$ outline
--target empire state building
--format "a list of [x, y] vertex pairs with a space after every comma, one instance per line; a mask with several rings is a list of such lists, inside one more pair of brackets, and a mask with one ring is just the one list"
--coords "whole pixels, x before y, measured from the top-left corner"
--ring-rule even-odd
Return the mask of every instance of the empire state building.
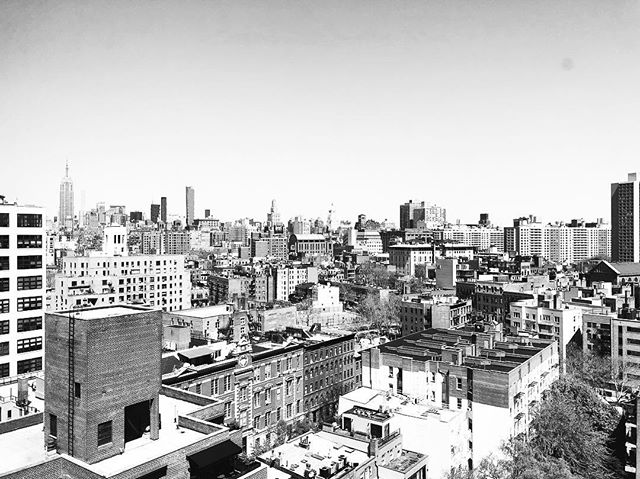
[[69, 230], [73, 229], [74, 215], [74, 200], [73, 183], [69, 175], [69, 171], [68, 162], [66, 163], [65, 175], [60, 184], [60, 193], [59, 212], [58, 221], [61, 228], [69, 229]]

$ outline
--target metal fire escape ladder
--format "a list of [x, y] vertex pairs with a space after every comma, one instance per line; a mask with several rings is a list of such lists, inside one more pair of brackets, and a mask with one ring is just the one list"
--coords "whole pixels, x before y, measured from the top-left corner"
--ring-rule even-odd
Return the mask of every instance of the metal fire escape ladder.
[[74, 373], [75, 355], [74, 349], [75, 337], [75, 317], [71, 314], [69, 314], [68, 345], [68, 356], [69, 360], [68, 377], [68, 429], [67, 433], [68, 437], [68, 446], [67, 454], [73, 457], [74, 431], [74, 417], [75, 395], [75, 377]]

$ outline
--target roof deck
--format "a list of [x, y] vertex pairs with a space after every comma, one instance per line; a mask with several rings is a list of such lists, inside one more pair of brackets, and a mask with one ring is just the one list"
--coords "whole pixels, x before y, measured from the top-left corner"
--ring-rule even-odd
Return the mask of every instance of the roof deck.
[[[110, 477], [173, 452], [195, 444], [199, 442], [206, 442], [212, 434], [206, 434], [184, 427], [177, 427], [177, 415], [184, 416], [198, 410], [202, 406], [186, 401], [166, 396], [160, 394], [159, 407], [162, 423], [158, 440], [152, 440], [146, 435], [138, 439], [126, 443], [124, 453], [90, 465], [62, 454], [62, 456], [74, 462], [91, 471], [106, 477]], [[46, 453], [44, 445], [43, 426], [42, 423], [22, 428], [0, 435], [0, 451], [2, 451], [2, 460], [0, 460], [0, 475], [16, 470], [25, 468], [61, 456], [55, 452]], [[226, 428], [220, 426], [220, 433], [225, 432]]]

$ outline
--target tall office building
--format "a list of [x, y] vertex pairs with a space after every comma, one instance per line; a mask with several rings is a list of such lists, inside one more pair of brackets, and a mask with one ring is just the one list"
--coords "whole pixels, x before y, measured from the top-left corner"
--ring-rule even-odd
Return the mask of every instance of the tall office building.
[[167, 222], [167, 198], [165, 197], [161, 197], [161, 210], [160, 216], [162, 223], [166, 224]]
[[267, 216], [267, 224], [270, 229], [274, 227], [282, 224], [280, 214], [277, 208], [276, 201], [275, 199], [272, 199], [270, 211]]
[[194, 197], [195, 193], [193, 188], [187, 185], [186, 190], [186, 226], [192, 226], [194, 219]]
[[0, 196], [0, 378], [42, 370], [43, 336], [43, 322], [45, 287], [45, 261], [43, 213], [41, 208], [4, 203], [4, 198]]
[[160, 207], [161, 205], [151, 203], [150, 214], [150, 218], [153, 223], [157, 223], [160, 216]]
[[67, 162], [65, 170], [65, 175], [60, 184], [59, 212], [58, 221], [61, 228], [71, 229], [73, 228], [74, 214], [74, 200], [73, 183], [69, 175], [69, 167]]
[[611, 258], [613, 262], [640, 262], [640, 216], [639, 212], [640, 206], [639, 181], [637, 173], [629, 173], [627, 182], [611, 183]]

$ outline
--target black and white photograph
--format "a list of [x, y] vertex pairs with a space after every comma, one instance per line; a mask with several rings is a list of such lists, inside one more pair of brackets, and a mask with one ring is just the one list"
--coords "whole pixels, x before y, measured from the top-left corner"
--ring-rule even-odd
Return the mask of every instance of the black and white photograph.
[[0, 479], [640, 479], [640, 64], [640, 3], [636, 0], [0, 0]]

